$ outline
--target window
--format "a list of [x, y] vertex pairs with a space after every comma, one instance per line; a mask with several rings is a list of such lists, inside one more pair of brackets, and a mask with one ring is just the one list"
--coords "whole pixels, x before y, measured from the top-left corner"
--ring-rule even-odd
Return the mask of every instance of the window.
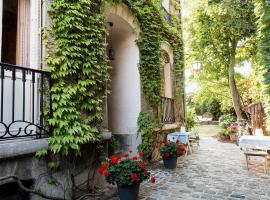
[[2, 39], [1, 60], [2, 62], [19, 65], [25, 66], [29, 66], [29, 62], [30, 32], [30, 0], [3, 0], [2, 23]]
[[170, 13], [170, 0], [163, 0], [162, 3], [163, 8], [169, 13]]

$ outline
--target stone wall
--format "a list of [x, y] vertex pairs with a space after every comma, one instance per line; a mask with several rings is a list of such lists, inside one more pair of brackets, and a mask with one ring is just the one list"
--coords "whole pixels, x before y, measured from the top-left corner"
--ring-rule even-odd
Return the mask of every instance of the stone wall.
[[[0, 152], [6, 152], [5, 155], [0, 154], [0, 177], [3, 177], [13, 175], [18, 177], [22, 180], [34, 180], [34, 190], [41, 191], [47, 195], [51, 196], [64, 198], [68, 200], [73, 198], [71, 197], [77, 194], [74, 191], [75, 186], [85, 190], [88, 185], [88, 191], [95, 186], [102, 186], [106, 181], [98, 173], [99, 160], [100, 154], [95, 145], [89, 144], [85, 144], [82, 148], [82, 154], [80, 157], [72, 156], [65, 158], [52, 158], [60, 163], [60, 167], [56, 170], [52, 170], [48, 168], [48, 163], [51, 159], [47, 158], [39, 159], [35, 156], [35, 152], [39, 146], [41, 148], [46, 148], [46, 141], [43, 140], [36, 140], [16, 142], [10, 142], [7, 144], [0, 143]], [[31, 200], [41, 200], [44, 199], [36, 195], [31, 195]], [[0, 182], [0, 186], [6, 183], [8, 182]]]

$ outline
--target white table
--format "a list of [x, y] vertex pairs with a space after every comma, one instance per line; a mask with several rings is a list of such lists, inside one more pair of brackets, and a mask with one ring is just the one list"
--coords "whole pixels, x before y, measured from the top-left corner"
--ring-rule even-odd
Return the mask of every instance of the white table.
[[251, 149], [261, 149], [270, 150], [270, 136], [255, 136], [245, 135], [241, 137], [240, 136], [239, 143], [239, 147]]
[[185, 132], [176, 132], [168, 134], [167, 138], [168, 140], [176, 142], [178, 140], [183, 144], [188, 144], [189, 140], [189, 135]]
[[188, 150], [191, 154], [192, 152], [192, 151], [189, 141], [189, 134], [186, 132], [176, 132], [168, 134], [167, 139], [168, 140], [176, 142], [178, 139], [182, 144], [186, 144], [187, 146], [187, 150], [185, 156], [187, 156], [187, 152]]

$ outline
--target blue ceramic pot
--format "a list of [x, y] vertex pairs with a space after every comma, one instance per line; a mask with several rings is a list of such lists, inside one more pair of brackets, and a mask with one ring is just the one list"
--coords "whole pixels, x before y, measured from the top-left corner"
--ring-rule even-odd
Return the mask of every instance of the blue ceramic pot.
[[140, 183], [138, 183], [138, 184], [130, 186], [122, 186], [118, 184], [117, 184], [120, 200], [137, 200], [138, 198]]
[[175, 169], [177, 165], [177, 158], [163, 158], [164, 166], [166, 169]]

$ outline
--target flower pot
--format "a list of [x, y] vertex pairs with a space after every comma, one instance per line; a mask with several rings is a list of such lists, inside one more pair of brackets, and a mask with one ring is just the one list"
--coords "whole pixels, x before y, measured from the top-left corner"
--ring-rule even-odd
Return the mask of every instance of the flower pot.
[[122, 186], [117, 184], [120, 200], [137, 200], [138, 198], [140, 183], [135, 184], [137, 185], [127, 186], [128, 185]]
[[236, 142], [237, 139], [236, 134], [230, 134], [230, 141], [235, 142]]
[[164, 166], [166, 169], [175, 169], [177, 164], [177, 158], [163, 158]]

